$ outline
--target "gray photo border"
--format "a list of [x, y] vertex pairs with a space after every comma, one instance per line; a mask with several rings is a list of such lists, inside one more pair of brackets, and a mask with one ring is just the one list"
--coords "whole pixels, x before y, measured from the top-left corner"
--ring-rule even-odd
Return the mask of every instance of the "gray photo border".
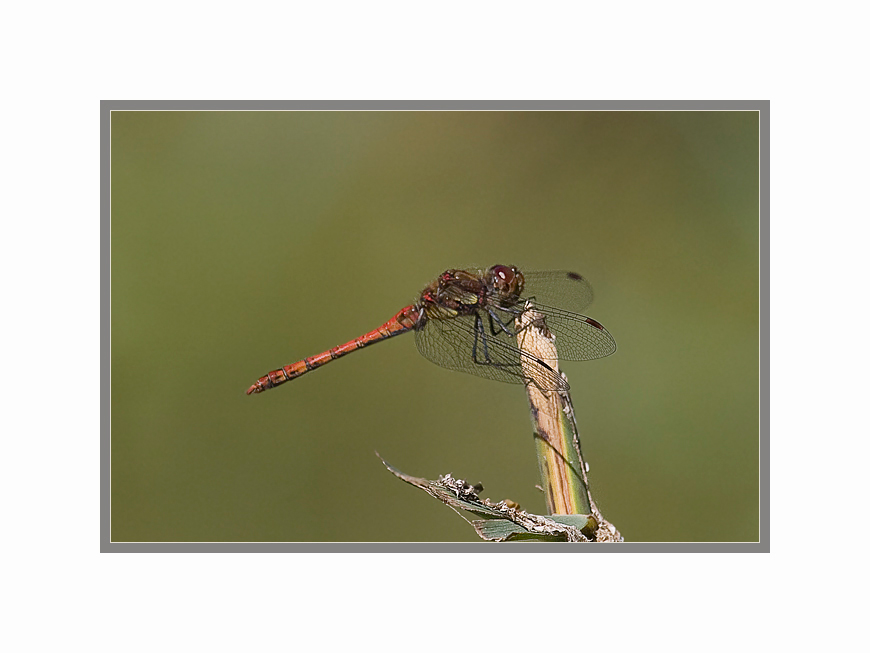
[[[100, 465], [101, 469], [100, 504], [100, 552], [519, 552], [745, 552], [770, 553], [770, 101], [536, 101], [142, 101], [102, 100], [100, 104], [101, 298]], [[229, 111], [358, 110], [413, 111], [419, 110], [612, 111], [759, 111], [759, 518], [759, 542], [741, 543], [626, 543], [614, 546], [594, 546], [556, 543], [522, 547], [489, 543], [256, 543], [234, 542], [114, 542], [110, 541], [111, 418], [111, 295], [110, 291], [111, 253], [110, 123], [111, 111]]]

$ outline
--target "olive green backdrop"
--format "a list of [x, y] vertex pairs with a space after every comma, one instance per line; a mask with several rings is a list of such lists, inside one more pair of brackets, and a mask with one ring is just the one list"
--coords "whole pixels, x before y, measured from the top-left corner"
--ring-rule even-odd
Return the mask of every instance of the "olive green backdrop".
[[544, 511], [524, 389], [438, 368], [417, 353], [411, 333], [368, 348], [264, 394], [245, 396], [244, 390], [267, 371], [334, 346], [381, 325], [443, 269], [504, 263], [527, 269], [572, 269], [591, 279], [597, 298], [587, 312], [612, 332], [620, 349], [610, 359], [562, 364], [571, 383], [595, 500], [628, 541], [756, 541], [758, 537], [758, 113], [750, 112], [113, 112], [112, 119], [111, 321], [111, 537], [117, 541], [477, 541], [472, 528], [445, 506], [387, 473], [374, 451], [408, 474], [433, 478], [446, 472], [486, 486], [482, 496], [518, 501], [527, 511]]

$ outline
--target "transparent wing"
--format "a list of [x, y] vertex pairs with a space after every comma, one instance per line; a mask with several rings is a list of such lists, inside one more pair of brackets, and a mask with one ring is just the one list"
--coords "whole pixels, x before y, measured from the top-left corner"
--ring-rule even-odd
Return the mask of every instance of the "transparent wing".
[[541, 388], [547, 390], [568, 390], [569, 386], [551, 364], [536, 358], [518, 349], [513, 334], [514, 325], [509, 315], [506, 324], [512, 333], [505, 332], [497, 323], [491, 323], [488, 313], [480, 316], [472, 315], [443, 319], [430, 319], [422, 329], [416, 331], [416, 344], [421, 354], [431, 361], [443, 367], [472, 374], [489, 379], [509, 383], [524, 383], [523, 360], [530, 379]]
[[558, 307], [567, 312], [579, 314], [592, 303], [594, 296], [592, 287], [588, 280], [576, 273], [567, 271], [532, 271], [523, 273], [525, 280], [525, 287], [522, 294], [524, 298], [532, 298], [543, 305]]
[[537, 310], [544, 314], [547, 327], [554, 333], [560, 358], [564, 360], [587, 360], [605, 357], [614, 353], [617, 347], [612, 335], [598, 322], [579, 313], [591, 303], [594, 297], [590, 282], [578, 274], [565, 271], [557, 272], [523, 272], [526, 282], [523, 294], [524, 299], [531, 300]]
[[557, 308], [534, 303], [535, 309], [544, 315], [546, 325], [555, 336], [559, 359], [571, 361], [589, 360], [606, 357], [614, 353], [617, 349], [616, 342], [605, 327], [592, 318], [567, 312]]

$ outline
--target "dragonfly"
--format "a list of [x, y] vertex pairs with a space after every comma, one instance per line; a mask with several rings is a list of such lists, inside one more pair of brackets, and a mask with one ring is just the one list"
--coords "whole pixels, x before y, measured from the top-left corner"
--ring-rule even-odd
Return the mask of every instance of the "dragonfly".
[[517, 338], [524, 327], [518, 327], [520, 316], [532, 308], [556, 338], [560, 359], [575, 361], [601, 358], [616, 352], [616, 344], [610, 333], [597, 321], [579, 313], [592, 302], [593, 292], [590, 283], [578, 273], [564, 271], [522, 272], [515, 266], [496, 265], [486, 269], [449, 269], [440, 275], [421, 292], [416, 302], [403, 308], [381, 326], [349, 342], [272, 371], [260, 378], [248, 388], [246, 394], [260, 393], [290, 381], [357, 350], [407, 332], [414, 332], [418, 349], [424, 357], [442, 367], [508, 383], [533, 383], [543, 390], [567, 390], [569, 386], [558, 370], [558, 362], [537, 357], [520, 347]]

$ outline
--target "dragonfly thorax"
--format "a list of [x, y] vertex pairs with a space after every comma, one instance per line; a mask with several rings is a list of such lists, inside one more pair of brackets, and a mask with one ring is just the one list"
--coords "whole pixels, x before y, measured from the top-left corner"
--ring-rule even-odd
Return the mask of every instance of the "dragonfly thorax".
[[441, 275], [421, 293], [420, 304], [428, 318], [443, 319], [464, 315], [470, 315], [488, 307], [512, 307], [518, 303], [524, 284], [524, 277], [516, 267], [500, 266], [492, 267], [485, 271], [477, 270], [447, 270]]

